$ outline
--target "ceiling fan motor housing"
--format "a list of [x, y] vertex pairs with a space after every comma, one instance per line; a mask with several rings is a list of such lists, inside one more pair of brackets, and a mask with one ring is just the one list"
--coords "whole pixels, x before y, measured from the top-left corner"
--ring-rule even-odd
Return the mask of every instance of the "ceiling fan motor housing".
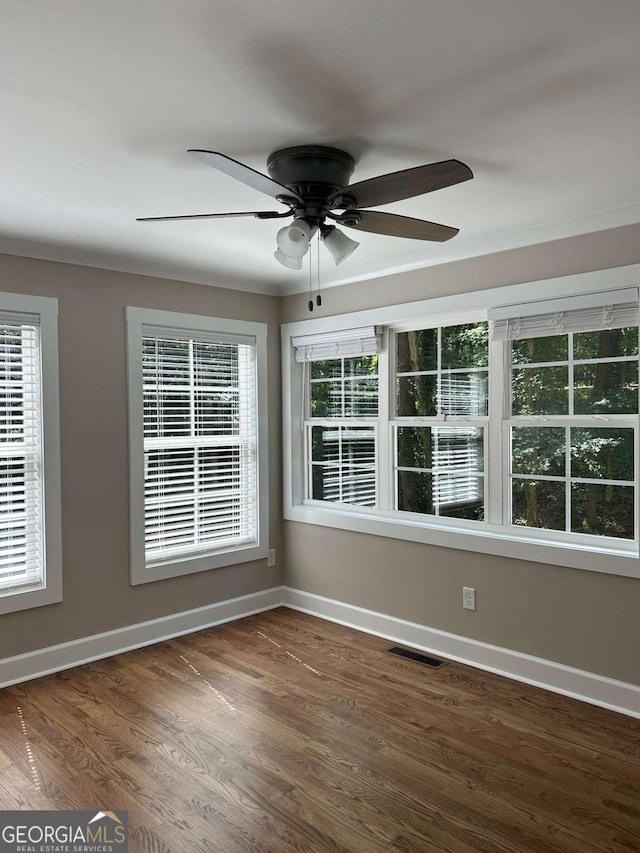
[[278, 150], [270, 155], [267, 162], [267, 170], [272, 179], [288, 187], [304, 198], [306, 203], [303, 214], [307, 218], [323, 218], [328, 208], [328, 197], [334, 191], [348, 185], [356, 163], [352, 156], [341, 150], [324, 146], [296, 146]]

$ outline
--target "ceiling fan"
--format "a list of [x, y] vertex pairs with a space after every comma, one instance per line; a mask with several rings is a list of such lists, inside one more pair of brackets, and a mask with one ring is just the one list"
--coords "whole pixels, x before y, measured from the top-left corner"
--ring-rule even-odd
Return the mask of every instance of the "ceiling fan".
[[474, 177], [471, 169], [459, 160], [452, 159], [385, 174], [353, 184], [348, 183], [355, 166], [354, 158], [342, 150], [325, 146], [302, 145], [278, 150], [269, 156], [267, 163], [268, 176], [221, 153], [199, 149], [190, 149], [188, 153], [196, 155], [218, 170], [275, 199], [288, 208], [283, 211], [252, 211], [170, 216], [142, 217], [136, 221], [190, 220], [250, 216], [261, 219], [293, 218], [293, 223], [278, 232], [275, 259], [288, 268], [301, 270], [303, 257], [308, 251], [311, 239], [317, 231], [338, 266], [360, 245], [337, 229], [334, 223], [358, 230], [420, 240], [443, 242], [455, 236], [459, 229], [419, 219], [367, 209], [423, 194], [465, 181]]

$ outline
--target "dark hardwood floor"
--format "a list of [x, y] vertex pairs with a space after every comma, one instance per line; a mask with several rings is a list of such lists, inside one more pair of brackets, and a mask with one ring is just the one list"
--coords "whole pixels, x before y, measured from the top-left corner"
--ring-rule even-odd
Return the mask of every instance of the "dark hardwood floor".
[[392, 643], [286, 609], [279, 609], [0, 691], [0, 809], [129, 809], [130, 851], [233, 853], [323, 851], [418, 853], [627, 853], [640, 850], [640, 721], [453, 663], [436, 670], [386, 653]]

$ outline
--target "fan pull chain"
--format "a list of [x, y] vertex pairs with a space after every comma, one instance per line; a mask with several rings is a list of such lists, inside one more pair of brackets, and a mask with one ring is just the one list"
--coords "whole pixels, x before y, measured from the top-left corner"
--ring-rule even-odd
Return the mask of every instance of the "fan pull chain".
[[316, 277], [317, 290], [316, 295], [316, 304], [319, 308], [322, 304], [322, 300], [320, 292], [320, 237], [319, 232], [316, 243], [317, 274]]
[[[315, 243], [316, 249], [316, 283], [315, 303], [319, 308], [322, 304], [322, 297], [320, 291], [320, 237], [318, 233]], [[313, 238], [309, 249], [309, 292], [308, 309], [311, 313], [314, 309], [313, 286]]]
[[308, 310], [313, 313], [314, 306], [313, 299], [312, 270], [312, 244], [310, 244], [309, 253], [309, 293]]

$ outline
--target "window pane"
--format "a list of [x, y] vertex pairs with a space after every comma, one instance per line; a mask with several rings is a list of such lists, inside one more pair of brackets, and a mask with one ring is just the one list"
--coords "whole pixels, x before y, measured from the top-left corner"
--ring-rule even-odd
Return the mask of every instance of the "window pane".
[[512, 387], [512, 413], [516, 415], [539, 414], [568, 414], [568, 367], [538, 367], [514, 369]]
[[437, 370], [437, 329], [428, 329], [396, 333], [396, 373]]
[[483, 371], [478, 373], [458, 373], [441, 376], [440, 397], [440, 413], [462, 416], [486, 416], [488, 411], [488, 386], [487, 373]]
[[[398, 428], [397, 467], [430, 468], [431, 476], [426, 480], [422, 472], [398, 471], [398, 509], [412, 512], [433, 513], [476, 520], [483, 517], [484, 491], [483, 472], [484, 468], [483, 449], [483, 432], [482, 428], [426, 427], [405, 428]], [[428, 487], [431, 491], [428, 500], [424, 490]]]
[[238, 345], [216, 344], [195, 341], [193, 345], [194, 369], [194, 380], [196, 385], [208, 387], [214, 386], [222, 389], [235, 388], [238, 384]]
[[237, 435], [239, 431], [239, 391], [237, 387], [226, 392], [201, 393], [197, 392], [195, 396], [195, 422], [196, 434], [200, 436], [211, 435]]
[[[482, 508], [484, 503], [484, 490], [482, 474], [484, 470], [483, 439], [483, 430], [479, 428], [463, 428], [439, 427], [433, 429], [432, 469], [433, 475], [434, 504], [440, 515], [454, 515], [460, 517], [477, 517], [477, 510]], [[472, 516], [459, 513], [464, 507], [475, 510]]]
[[[437, 482], [436, 492], [439, 496], [438, 509], [438, 515], [442, 517], [458, 518], [476, 521], [484, 521], [484, 478], [479, 476], [460, 477], [447, 475], [446, 477], [434, 478]], [[448, 492], [453, 499], [446, 500]]]
[[518, 427], [512, 429], [512, 472], [518, 474], [561, 476], [565, 476], [565, 452], [566, 432], [564, 428], [554, 427]]
[[634, 481], [634, 451], [633, 430], [629, 428], [572, 428], [571, 433], [571, 473], [573, 477], [596, 478], [611, 480], [619, 480]]
[[342, 396], [343, 388], [342, 381], [333, 381], [312, 383], [310, 387], [311, 403], [311, 417], [320, 418], [341, 417], [343, 413], [342, 406]]
[[378, 417], [378, 385], [377, 366], [378, 359], [376, 355], [311, 362], [310, 402], [311, 401], [311, 418]]
[[514, 479], [512, 485], [512, 524], [531, 527], [558, 530], [565, 530], [565, 484], [557, 482], [522, 480]]
[[512, 364], [555, 362], [568, 360], [568, 336], [564, 335], [540, 337], [512, 341]]
[[156, 437], [186, 436], [191, 434], [191, 421], [190, 394], [177, 390], [157, 392], [145, 390], [144, 395], [144, 434], [145, 438]]
[[312, 439], [311, 457], [313, 461], [330, 462], [338, 462], [340, 458], [340, 428], [336, 426], [314, 426], [311, 431]]
[[312, 426], [312, 461], [317, 462], [343, 464], [362, 464], [373, 465], [375, 461], [375, 433], [372, 427], [353, 428], [346, 426], [330, 426]]
[[375, 433], [373, 427], [323, 426], [312, 427], [311, 436], [312, 465], [311, 470], [311, 498], [318, 500], [347, 503], [364, 506], [374, 506], [376, 495], [376, 456]]
[[574, 369], [574, 406], [576, 414], [633, 413], [638, 412], [638, 362], [606, 362], [587, 365], [577, 365]]
[[434, 514], [433, 497], [432, 474], [424, 472], [412, 472], [399, 470], [397, 474], [398, 478], [398, 510], [426, 514]]
[[486, 367], [488, 363], [488, 322], [477, 323], [446, 327], [442, 328], [442, 351], [441, 364], [442, 368]]
[[331, 360], [314, 361], [310, 363], [310, 373], [311, 379], [328, 378], [339, 378], [342, 374], [342, 359], [329, 359]]
[[615, 537], [626, 539], [634, 539], [634, 487], [588, 484], [572, 484], [572, 497], [571, 528], [573, 532]]
[[188, 341], [166, 340], [155, 338], [144, 338], [143, 343], [143, 367], [144, 383], [158, 386], [181, 385], [189, 381], [190, 369], [190, 358], [189, 345]]
[[403, 377], [397, 378], [397, 413], [398, 417], [427, 416], [433, 416], [437, 414], [437, 378], [434, 374], [430, 376]]
[[377, 378], [359, 378], [361, 379], [345, 380], [344, 393], [345, 398], [344, 403], [345, 408], [344, 417], [376, 417], [378, 413], [378, 383]]
[[398, 467], [421, 468], [430, 469], [432, 465], [432, 432], [430, 427], [400, 427], [397, 431], [397, 463]]
[[[484, 520], [483, 487], [483, 477], [476, 477], [469, 479], [452, 475], [438, 476], [430, 473], [398, 470], [397, 474], [398, 478], [398, 510], [402, 511], [479, 521]], [[465, 489], [468, 493], [468, 497], [465, 501], [458, 498]], [[455, 499], [446, 500], [447, 492]]]
[[311, 498], [315, 500], [335, 502], [340, 502], [340, 468], [337, 467], [313, 465], [311, 471]]
[[353, 468], [349, 466], [330, 466], [312, 465], [311, 488], [311, 497], [315, 500], [344, 503], [362, 506], [375, 506], [375, 469]]
[[370, 355], [347, 358], [344, 359], [344, 376], [360, 376], [377, 377], [378, 373], [378, 359], [377, 355]]
[[355, 429], [346, 427], [341, 429], [341, 438], [342, 442], [341, 451], [341, 457], [342, 463], [375, 465], [375, 439], [374, 430], [369, 428]]
[[578, 333], [574, 334], [574, 359], [579, 360], [583, 359], [610, 358], [625, 356], [636, 356], [638, 352], [638, 327], [616, 329]]

